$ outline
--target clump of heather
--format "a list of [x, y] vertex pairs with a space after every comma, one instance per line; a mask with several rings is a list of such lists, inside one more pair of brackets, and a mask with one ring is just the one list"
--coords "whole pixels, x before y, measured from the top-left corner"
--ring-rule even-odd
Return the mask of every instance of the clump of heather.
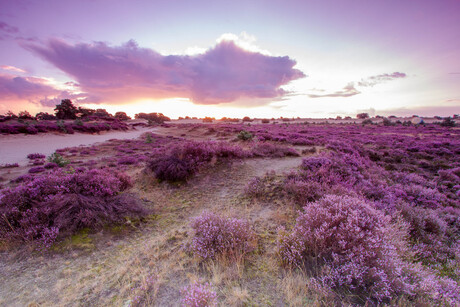
[[197, 282], [193, 282], [189, 287], [184, 288], [183, 293], [182, 305], [186, 307], [199, 307], [216, 306], [217, 294], [212, 289], [211, 285], [208, 283], [202, 284]]
[[60, 171], [41, 175], [23, 181], [19, 186], [5, 189], [0, 191], [0, 238], [10, 240], [33, 242], [47, 246], [51, 245], [53, 240], [59, 235], [67, 235], [84, 228], [95, 228], [107, 223], [123, 222], [125, 217], [137, 217], [143, 215], [145, 211], [133, 196], [122, 192], [129, 188], [131, 183], [129, 177], [125, 174], [113, 172], [103, 169], [86, 170], [82, 169], [71, 174]]
[[185, 142], [174, 147], [168, 152], [162, 155], [159, 155], [153, 159], [148, 163], [148, 167], [155, 175], [159, 180], [174, 181], [185, 181], [199, 170], [198, 169], [204, 165], [220, 158], [224, 158], [228, 159], [233, 158], [239, 158], [244, 157], [246, 153], [238, 146], [220, 142], [193, 142]]
[[38, 153], [30, 153], [32, 154], [28, 154], [27, 157], [28, 159], [33, 160], [40, 159], [44, 159], [46, 156], [42, 154]]
[[194, 253], [204, 259], [214, 259], [218, 257], [224, 257], [232, 260], [236, 260], [240, 259], [253, 250], [253, 244], [255, 236], [248, 222], [240, 219], [232, 218], [226, 218], [210, 212], [204, 212], [194, 219], [191, 225], [195, 232], [192, 242], [191, 248]]
[[428, 276], [439, 289], [441, 284], [450, 284], [448, 293], [443, 294], [429, 295], [429, 298], [439, 301], [452, 298], [452, 293], [458, 293], [459, 288], [454, 281], [448, 278], [440, 279], [423, 268], [415, 266], [403, 259], [410, 255], [404, 241], [407, 231], [407, 226], [403, 222], [403, 227], [398, 227], [391, 223], [391, 219], [362, 199], [348, 196], [328, 195], [318, 201], [307, 204], [297, 218], [296, 224], [290, 233], [282, 228], [279, 232], [278, 249], [280, 257], [286, 265], [302, 269], [315, 268], [316, 280], [329, 287], [338, 290], [345, 288], [361, 297], [368, 297], [377, 302], [387, 301], [398, 295], [414, 296], [427, 294], [418, 290]]
[[30, 168], [28, 172], [31, 173], [39, 173], [45, 171], [45, 168], [40, 166], [36, 166], [38, 167], [34, 167]]

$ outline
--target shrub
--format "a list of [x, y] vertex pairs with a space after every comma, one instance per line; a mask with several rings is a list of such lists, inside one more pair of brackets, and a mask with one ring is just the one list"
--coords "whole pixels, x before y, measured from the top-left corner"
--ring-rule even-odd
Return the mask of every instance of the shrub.
[[33, 160], [38, 159], [42, 159], [46, 158], [46, 156], [42, 154], [38, 153], [30, 153], [32, 154], [28, 154], [27, 157], [28, 159]]
[[66, 159], [61, 155], [60, 154], [55, 152], [56, 153], [54, 153], [48, 157], [48, 162], [54, 163], [60, 167], [63, 167], [70, 163], [70, 161]]
[[324, 267], [328, 273], [319, 278], [332, 288], [345, 287], [354, 292], [367, 294], [378, 301], [390, 298], [393, 293], [405, 293], [409, 291], [405, 285], [405, 278], [401, 269], [401, 262], [395, 251], [395, 247], [389, 239], [390, 226], [388, 218], [365, 202], [357, 198], [328, 195], [320, 200], [305, 206], [303, 212], [300, 212], [293, 230], [289, 233], [280, 229], [279, 246], [279, 253], [283, 262], [290, 266], [296, 266], [302, 268], [309, 263], [316, 263]]
[[266, 142], [262, 142], [257, 144], [252, 148], [251, 153], [254, 157], [276, 157], [295, 156], [299, 156], [299, 153], [294, 149], [290, 147], [280, 145], [276, 145], [271, 143]]
[[241, 259], [249, 252], [253, 251], [254, 234], [249, 224], [245, 221], [234, 218], [225, 218], [210, 212], [204, 212], [192, 221], [192, 228], [196, 231], [192, 242], [192, 251], [203, 259], [214, 259], [219, 256], [235, 260]]
[[119, 194], [130, 186], [129, 177], [121, 173], [116, 173], [106, 170], [94, 170], [86, 171], [82, 170], [71, 174], [58, 171], [50, 174], [45, 174], [25, 181], [17, 187], [5, 189], [0, 192], [0, 238], [11, 240], [43, 242], [49, 245], [57, 236], [71, 234], [83, 228], [95, 228], [107, 223], [123, 222], [126, 216], [135, 217], [143, 215], [145, 211], [134, 197], [127, 194]]
[[369, 114], [367, 113], [359, 113], [358, 115], [357, 113], [357, 118], [360, 119], [365, 119], [369, 118]]
[[186, 142], [172, 148], [169, 152], [153, 159], [149, 162], [147, 167], [154, 172], [156, 177], [161, 180], [174, 181], [185, 181], [192, 175], [202, 166], [214, 159], [221, 158], [234, 158], [243, 157], [245, 154], [241, 148], [237, 146], [233, 146], [222, 142]]
[[28, 172], [31, 173], [39, 173], [45, 171], [45, 168], [40, 166], [36, 166], [38, 167], [34, 167], [30, 168]]
[[239, 132], [237, 136], [238, 139], [245, 141], [251, 140], [253, 137], [253, 136], [250, 132], [243, 130]]
[[183, 296], [182, 302], [183, 306], [190, 307], [200, 307], [215, 306], [217, 297], [216, 293], [212, 289], [211, 285], [208, 283], [202, 284], [195, 282], [188, 287], [184, 288], [183, 292], [184, 298]]

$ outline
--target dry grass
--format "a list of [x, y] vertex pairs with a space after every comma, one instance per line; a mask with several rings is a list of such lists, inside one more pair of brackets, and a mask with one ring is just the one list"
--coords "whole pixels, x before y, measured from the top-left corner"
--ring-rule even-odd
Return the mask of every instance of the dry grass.
[[[0, 289], [0, 306], [26, 306], [31, 303], [40, 306], [125, 306], [137, 295], [144, 295], [146, 305], [163, 306], [176, 306], [180, 304], [181, 290], [195, 280], [211, 283], [216, 290], [220, 304], [224, 306], [301, 305], [309, 294], [300, 285], [302, 276], [282, 278], [284, 270], [280, 268], [275, 250], [277, 225], [291, 222], [296, 210], [282, 204], [250, 200], [243, 195], [244, 187], [250, 178], [261, 175], [270, 170], [281, 172], [299, 165], [301, 158], [283, 159], [260, 159], [230, 164], [217, 164], [211, 169], [205, 170], [189, 183], [179, 186], [171, 186], [165, 183], [159, 183], [143, 172], [140, 167], [133, 167], [127, 170], [136, 179], [133, 191], [154, 211], [142, 224], [133, 224], [121, 229], [106, 229], [99, 233], [87, 233], [68, 240], [63, 246], [43, 255], [33, 255], [24, 259], [15, 259], [10, 255], [1, 254], [0, 268], [2, 289]], [[255, 242], [256, 250], [245, 258], [233, 262], [225, 258], [213, 261], [203, 262], [188, 251], [193, 232], [190, 226], [190, 218], [200, 215], [203, 210], [211, 210], [223, 215], [249, 219], [259, 239]], [[155, 285], [145, 293], [141, 293], [148, 277], [155, 275]], [[195, 131], [197, 138], [204, 131]]]

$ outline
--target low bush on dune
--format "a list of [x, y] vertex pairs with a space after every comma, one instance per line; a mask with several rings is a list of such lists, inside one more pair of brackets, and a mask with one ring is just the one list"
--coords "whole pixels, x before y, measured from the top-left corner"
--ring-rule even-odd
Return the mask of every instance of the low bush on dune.
[[144, 214], [144, 210], [134, 197], [121, 193], [131, 186], [129, 177], [121, 173], [115, 173], [102, 169], [84, 170], [70, 174], [59, 171], [28, 179], [18, 186], [0, 191], [0, 238], [8, 240], [18, 241], [35, 242], [48, 248], [58, 236], [65, 236], [84, 228], [96, 228], [108, 223], [124, 222], [125, 217], [138, 217]]
[[[413, 297], [421, 295], [440, 302], [458, 302], [459, 288], [455, 282], [447, 278], [439, 278], [428, 271], [405, 260], [410, 254], [403, 239], [407, 236], [406, 227], [404, 223], [397, 225], [392, 224], [390, 218], [362, 199], [353, 197], [328, 195], [316, 202], [307, 204], [299, 214], [295, 226], [290, 232], [280, 228], [278, 244], [279, 254], [283, 262], [288, 266], [313, 271], [316, 280], [340, 293], [341, 289], [351, 292], [365, 300], [370, 297], [371, 301], [380, 302], [388, 301], [395, 296], [402, 295]], [[433, 290], [427, 291], [426, 286], [428, 282]]]
[[203, 259], [214, 259], [221, 257], [232, 260], [238, 260], [244, 258], [245, 255], [253, 250], [253, 246], [255, 235], [247, 221], [234, 218], [226, 218], [211, 212], [204, 212], [194, 219], [191, 225], [195, 232], [192, 242], [191, 248], [194, 253]]

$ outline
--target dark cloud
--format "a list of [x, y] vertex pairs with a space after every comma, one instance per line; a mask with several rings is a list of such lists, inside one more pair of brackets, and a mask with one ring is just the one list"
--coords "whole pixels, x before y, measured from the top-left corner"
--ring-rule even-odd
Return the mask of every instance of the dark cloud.
[[0, 40], [3, 40], [12, 37], [17, 34], [19, 33], [19, 32], [18, 28], [10, 25], [2, 21], [0, 21]]
[[395, 79], [404, 78], [407, 76], [405, 73], [397, 72], [393, 72], [395, 73], [389, 74], [387, 73], [369, 77], [361, 80], [361, 81], [357, 83], [358, 86], [367, 87], [371, 87], [383, 82], [390, 81]]
[[320, 94], [322, 95], [316, 94], [308, 94], [309, 97], [312, 98], [333, 97], [350, 97], [361, 93], [355, 88], [354, 83], [349, 83], [349, 84], [342, 89], [342, 90], [327, 94]]
[[151, 49], [141, 48], [132, 40], [121, 46], [113, 47], [101, 42], [90, 44], [83, 43], [74, 45], [55, 39], [44, 45], [28, 45], [28, 48], [50, 63], [74, 78], [78, 83], [82, 91], [87, 93], [89, 102], [126, 103], [134, 100], [184, 97], [189, 98], [196, 104], [215, 104], [231, 102], [242, 99], [247, 100], [265, 98], [279, 98], [287, 94], [280, 86], [305, 76], [301, 71], [294, 68], [296, 62], [288, 57], [275, 57], [245, 50], [231, 41], [223, 41], [202, 54], [191, 56], [174, 55], [164, 56]]

